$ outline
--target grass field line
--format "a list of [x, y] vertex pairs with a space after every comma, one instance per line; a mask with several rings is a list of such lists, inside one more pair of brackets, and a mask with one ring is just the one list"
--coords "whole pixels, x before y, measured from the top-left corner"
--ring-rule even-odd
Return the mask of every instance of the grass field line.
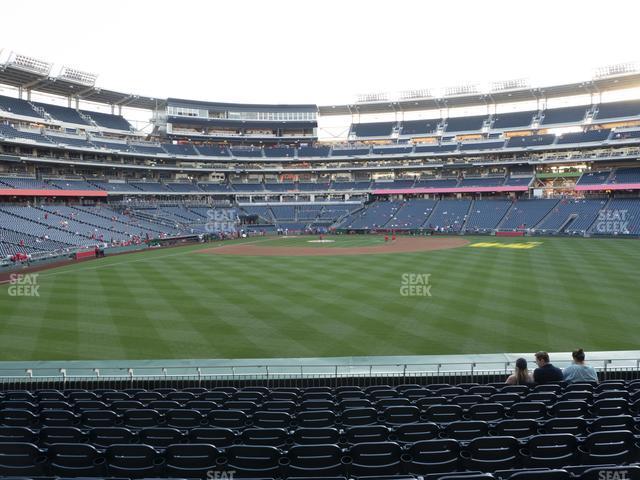
[[[196, 248], [183, 251], [156, 256], [149, 258], [138, 258], [106, 264], [83, 268], [72, 268], [67, 270], [66, 268], [76, 266], [79, 264], [74, 264], [66, 265], [54, 268], [53, 270], [59, 270], [48, 273], [39, 273], [39, 277], [44, 278], [70, 273], [75, 273], [79, 272], [92, 271], [102, 268], [106, 268], [128, 264], [172, 257], [188, 254], [198, 249]], [[253, 244], [273, 240], [273, 238], [262, 238], [264, 239], [240, 243], [243, 245]], [[214, 248], [221, 248], [229, 245], [229, 243], [224, 243], [214, 246], [207, 246], [207, 244], [202, 244], [201, 247]], [[10, 283], [11, 280], [0, 281], [0, 285]], [[137, 253], [149, 252], [152, 249], [148, 249]], [[20, 271], [16, 271], [16, 273], [20, 273]]]

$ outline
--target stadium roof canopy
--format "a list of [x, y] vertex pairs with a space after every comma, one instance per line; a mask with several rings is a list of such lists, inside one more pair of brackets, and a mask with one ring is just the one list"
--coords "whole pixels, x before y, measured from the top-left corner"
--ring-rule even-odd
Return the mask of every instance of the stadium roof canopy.
[[218, 102], [214, 102], [193, 100], [173, 98], [169, 98], [166, 102], [170, 105], [190, 106], [196, 108], [208, 108], [221, 110], [252, 111], [256, 110], [265, 111], [308, 111], [316, 112], [318, 107], [314, 104], [259, 104]]
[[153, 110], [166, 106], [166, 100], [103, 89], [95, 86], [95, 75], [64, 67], [57, 76], [50, 76], [52, 64], [18, 55], [13, 55], [8, 61], [0, 65], [0, 83], [22, 89], [66, 97], [76, 98], [81, 100], [118, 106]]
[[428, 110], [444, 108], [455, 108], [539, 100], [543, 99], [556, 98], [587, 94], [597, 94], [606, 91], [640, 87], [640, 72], [636, 71], [628, 73], [616, 74], [599, 77], [588, 81], [547, 87], [528, 87], [508, 89], [488, 92], [474, 92], [436, 97], [412, 98], [393, 100], [384, 100], [338, 105], [319, 106], [320, 115], [337, 115], [368, 114]]

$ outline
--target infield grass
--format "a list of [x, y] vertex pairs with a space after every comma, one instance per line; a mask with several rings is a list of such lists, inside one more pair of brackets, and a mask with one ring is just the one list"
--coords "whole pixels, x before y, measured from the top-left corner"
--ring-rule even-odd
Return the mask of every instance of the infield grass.
[[[533, 240], [543, 243], [531, 249], [481, 248], [469, 247], [417, 253], [323, 257], [252, 257], [194, 254], [200, 248], [212, 248], [212, 244], [157, 250], [90, 261], [41, 272], [38, 278], [39, 297], [10, 297], [7, 284], [0, 286], [0, 360], [217, 358], [298, 357], [519, 352], [540, 350], [564, 351], [579, 347], [589, 350], [616, 350], [637, 349], [640, 342], [640, 294], [640, 244], [637, 240], [564, 238], [498, 239], [490, 237], [464, 237], [471, 241], [510, 244]], [[376, 245], [384, 239], [374, 236], [344, 236], [329, 244], [306, 243], [313, 238], [285, 239], [258, 239], [266, 246], [317, 246], [321, 248]], [[402, 296], [403, 273], [430, 274], [431, 296]]]

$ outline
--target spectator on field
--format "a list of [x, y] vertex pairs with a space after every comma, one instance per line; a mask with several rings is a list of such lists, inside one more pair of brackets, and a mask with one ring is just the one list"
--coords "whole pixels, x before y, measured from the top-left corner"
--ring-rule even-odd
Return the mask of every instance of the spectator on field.
[[517, 358], [515, 365], [514, 373], [507, 378], [506, 384], [513, 385], [520, 385], [529, 384], [533, 383], [533, 376], [529, 373], [526, 359], [522, 358]]
[[563, 372], [564, 380], [570, 383], [579, 382], [597, 382], [598, 380], [597, 373], [593, 367], [585, 364], [585, 354], [583, 349], [578, 349], [572, 352], [573, 364], [565, 368]]
[[533, 377], [535, 383], [540, 384], [555, 383], [562, 382], [564, 378], [563, 375], [562, 370], [556, 367], [552, 364], [550, 362], [549, 354], [544, 351], [540, 351], [535, 354], [536, 363], [539, 367], [534, 370]]

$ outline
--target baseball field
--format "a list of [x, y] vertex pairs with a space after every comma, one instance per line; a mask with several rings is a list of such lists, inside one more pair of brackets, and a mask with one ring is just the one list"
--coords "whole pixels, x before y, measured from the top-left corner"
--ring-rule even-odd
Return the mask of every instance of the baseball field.
[[[353, 236], [332, 236], [319, 243], [315, 237], [249, 239], [244, 241], [151, 250], [140, 253], [114, 256], [42, 271], [30, 279], [38, 288], [17, 290], [7, 283], [0, 285], [0, 360], [216, 358], [300, 357], [517, 352], [539, 350], [564, 351], [579, 347], [589, 350], [636, 350], [640, 342], [640, 293], [640, 243], [636, 240], [618, 239], [465, 237], [421, 239], [421, 244], [369, 235]], [[431, 239], [445, 243], [428, 244]]]

